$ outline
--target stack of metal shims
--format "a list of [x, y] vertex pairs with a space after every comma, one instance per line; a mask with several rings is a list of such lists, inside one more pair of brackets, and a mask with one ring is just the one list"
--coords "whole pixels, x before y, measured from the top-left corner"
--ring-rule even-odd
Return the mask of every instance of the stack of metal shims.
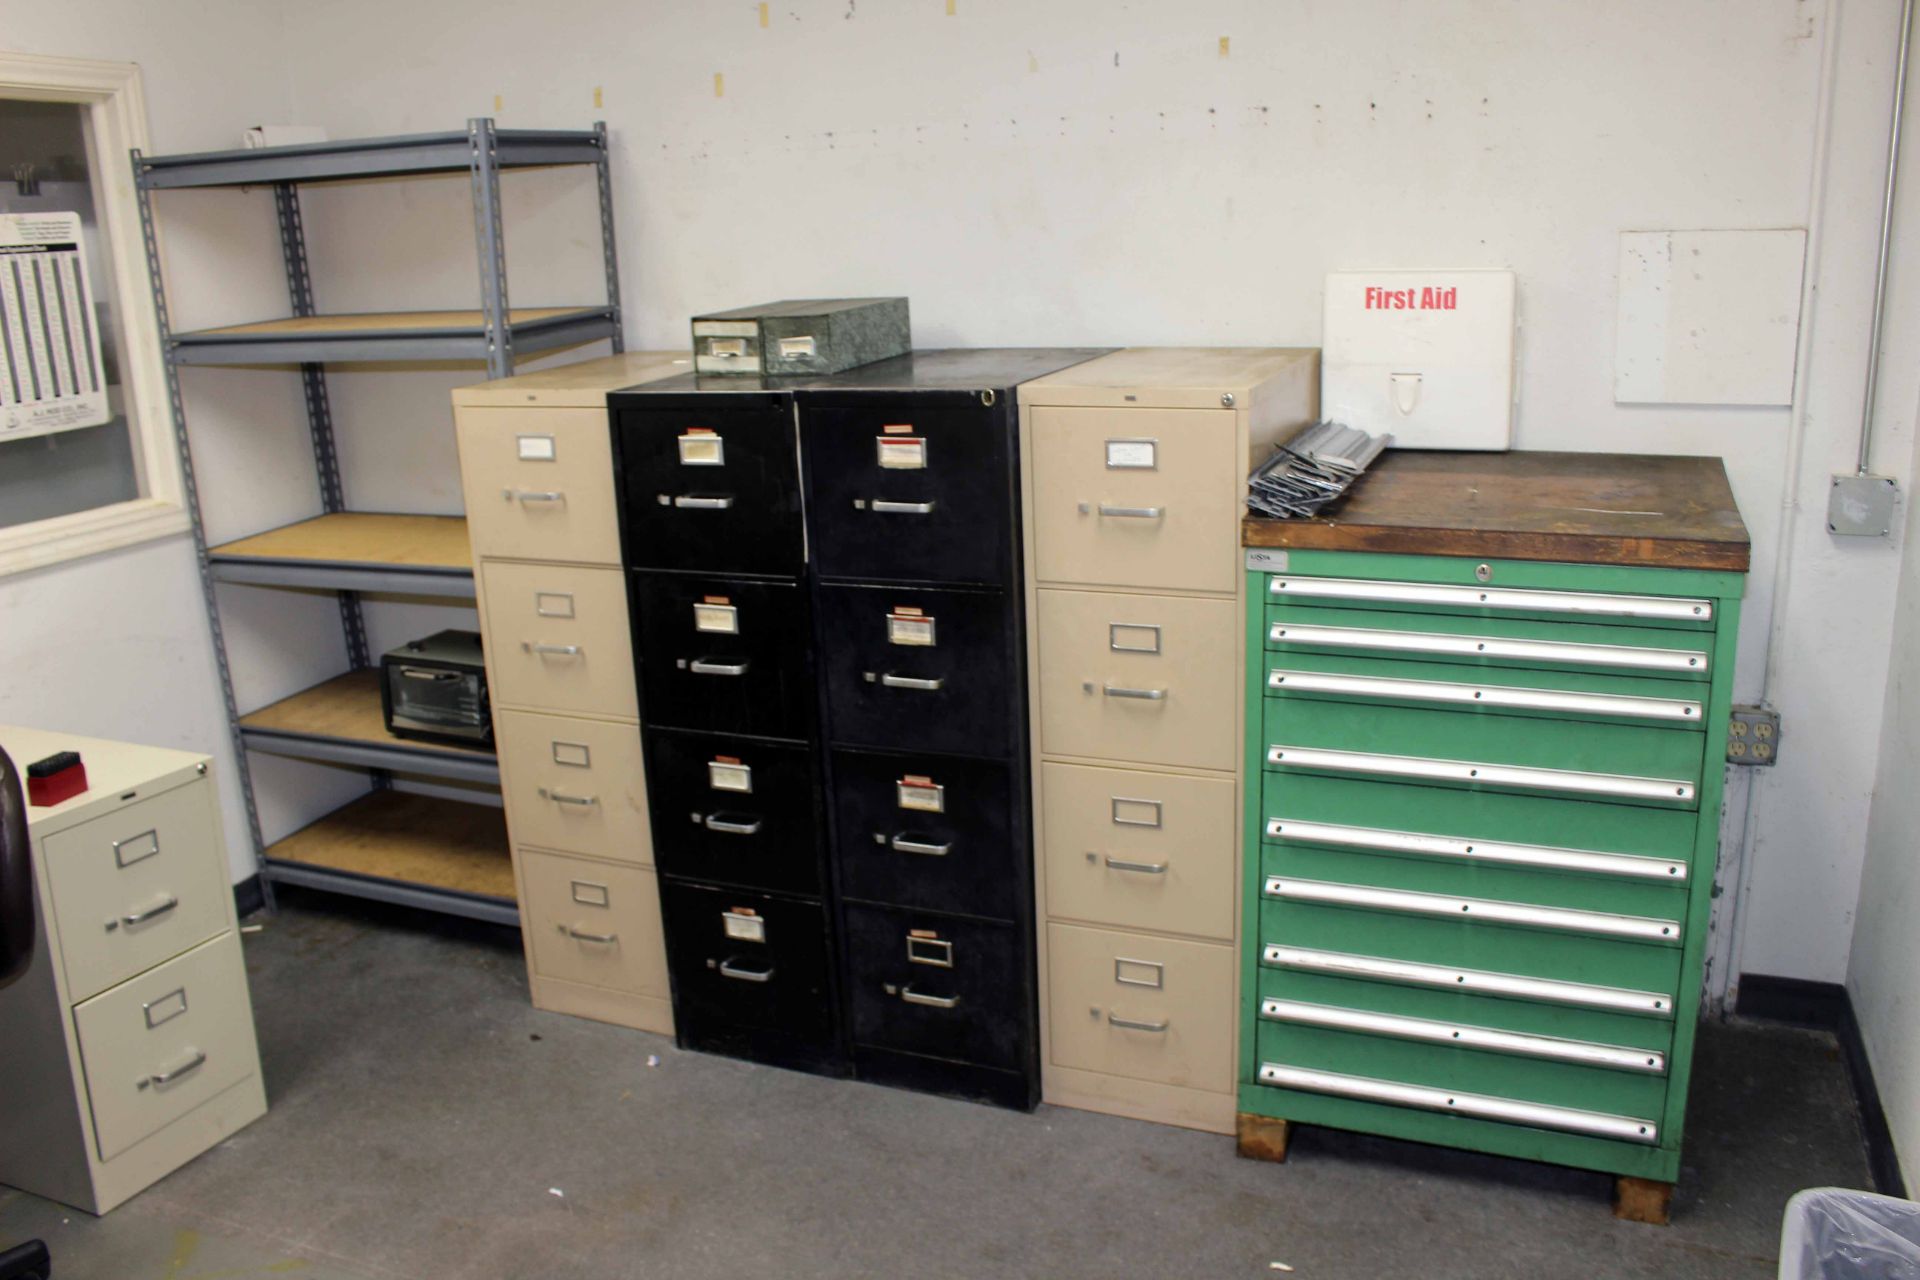
[[1393, 440], [1390, 434], [1373, 436], [1364, 431], [1325, 420], [1304, 430], [1282, 446], [1250, 476], [1249, 508], [1262, 515], [1279, 518], [1302, 518], [1314, 516], [1345, 492], [1353, 482]]

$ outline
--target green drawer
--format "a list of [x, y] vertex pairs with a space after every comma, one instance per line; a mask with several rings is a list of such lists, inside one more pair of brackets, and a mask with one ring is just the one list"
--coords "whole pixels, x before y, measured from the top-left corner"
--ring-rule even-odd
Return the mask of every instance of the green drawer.
[[1697, 805], [1704, 737], [1689, 730], [1562, 721], [1461, 710], [1444, 711], [1359, 703], [1308, 702], [1286, 698], [1266, 698], [1263, 760], [1266, 771], [1397, 780], [1437, 788], [1470, 788], [1688, 809]]
[[[1584, 984], [1676, 998], [1681, 949], [1663, 943], [1658, 926], [1625, 925], [1643, 918], [1591, 911], [1584, 913], [1505, 900], [1387, 890], [1357, 882], [1264, 876], [1261, 885], [1257, 944], [1364, 954], [1419, 964]], [[1475, 910], [1459, 911], [1459, 900]]]
[[[1259, 999], [1347, 1009], [1435, 1024], [1484, 1029], [1545, 1039], [1667, 1054], [1674, 1040], [1670, 1001], [1652, 994], [1608, 987], [1588, 988], [1493, 972], [1466, 974], [1373, 956], [1354, 950], [1325, 952], [1278, 943], [1262, 944], [1257, 989]], [[1552, 1058], [1553, 1054], [1527, 1045], [1511, 1045], [1508, 1051]], [[1463, 977], [1477, 985], [1449, 985]], [[1664, 1008], [1651, 1008], [1657, 998]]]
[[1528, 1058], [1360, 1032], [1276, 1022], [1261, 1016], [1256, 1025], [1257, 1080], [1299, 1090], [1360, 1097], [1400, 1094], [1399, 1103], [1543, 1128], [1657, 1145], [1667, 1097], [1667, 1076]]
[[[1351, 867], [1374, 861], [1390, 866], [1411, 862], [1445, 868], [1444, 876], [1466, 876], [1505, 869], [1541, 873], [1539, 879], [1579, 905], [1606, 885], [1625, 885], [1654, 897], [1635, 896], [1631, 901], [1677, 911], [1691, 882], [1698, 815], [1687, 811], [1407, 785], [1367, 780], [1267, 773], [1259, 800], [1264, 874], [1304, 870], [1274, 861], [1286, 849], [1322, 849], [1353, 860]], [[1458, 878], [1448, 882], [1464, 886], [1486, 882]]]
[[1619, 625], [1510, 618], [1487, 618], [1349, 608], [1329, 608], [1283, 602], [1265, 608], [1265, 648], [1274, 653], [1317, 652], [1395, 658], [1409, 663], [1448, 662], [1550, 671], [1581, 671], [1661, 677], [1669, 680], [1706, 682], [1710, 676], [1713, 633]]
[[1266, 696], [1341, 702], [1372, 702], [1419, 707], [1483, 710], [1508, 715], [1620, 724], [1645, 724], [1701, 730], [1705, 712], [1705, 690], [1659, 678], [1608, 675], [1582, 671], [1536, 671], [1531, 669], [1441, 662], [1413, 662], [1366, 656], [1290, 651], [1268, 655], [1262, 677]]
[[[1262, 850], [1262, 887], [1273, 877], [1383, 891], [1517, 905], [1557, 913], [1575, 913], [1575, 919], [1554, 913], [1544, 925], [1532, 925], [1522, 918], [1509, 921], [1517, 927], [1536, 928], [1663, 945], [1683, 941], [1689, 895], [1685, 886], [1654, 881], [1605, 878], [1446, 860], [1393, 857], [1315, 845], [1266, 844]], [[1493, 907], [1456, 909], [1456, 913], [1504, 919], [1514, 913]], [[1602, 920], [1582, 928], [1580, 914], [1659, 923], [1614, 925]], [[1417, 903], [1407, 908], [1417, 914], [1432, 914]]]
[[1275, 573], [1264, 580], [1267, 603], [1301, 604], [1315, 607], [1425, 613], [1492, 620], [1511, 619], [1644, 627], [1712, 632], [1716, 627], [1717, 603], [1710, 597], [1529, 588], [1487, 583], [1454, 584]]
[[1666, 1055], [1638, 1055], [1635, 1060], [1661, 1063], [1660, 1071], [1628, 1071], [1437, 1044], [1366, 1031], [1347, 1031], [1272, 1019], [1260, 1013], [1257, 1049], [1261, 1064], [1416, 1086], [1616, 1117], [1646, 1128], [1645, 1140], [1656, 1140], [1661, 1115], [1667, 1106]]

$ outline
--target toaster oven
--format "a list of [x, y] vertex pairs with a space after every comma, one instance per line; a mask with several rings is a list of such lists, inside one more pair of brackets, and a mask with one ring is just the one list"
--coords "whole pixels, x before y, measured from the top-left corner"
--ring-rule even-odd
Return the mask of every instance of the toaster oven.
[[449, 629], [385, 652], [382, 658], [382, 700], [386, 726], [396, 737], [457, 745], [491, 746], [494, 738], [480, 635], [475, 632]]

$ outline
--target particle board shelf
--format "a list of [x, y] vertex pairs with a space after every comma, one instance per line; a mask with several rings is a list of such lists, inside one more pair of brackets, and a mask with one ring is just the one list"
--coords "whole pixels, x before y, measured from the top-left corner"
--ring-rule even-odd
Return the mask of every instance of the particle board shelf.
[[327, 514], [209, 548], [208, 554], [216, 580], [260, 585], [383, 592], [472, 599], [474, 594], [472, 557], [464, 517], [345, 512]]
[[243, 716], [239, 724], [248, 747], [292, 757], [498, 785], [498, 763], [491, 749], [422, 742], [397, 737], [387, 731], [382, 706], [379, 670], [370, 668], [341, 675]]
[[407, 792], [375, 790], [266, 848], [264, 874], [276, 881], [517, 925], [517, 898], [504, 815], [502, 809]]
[[[471, 131], [445, 131], [431, 133], [310, 143], [274, 147], [143, 157], [135, 164], [138, 183], [148, 190], [217, 187], [470, 172], [474, 162], [474, 139]], [[603, 136], [598, 130], [504, 130], [494, 130], [494, 164], [501, 169], [599, 163], [604, 154]]]
[[[315, 363], [357, 361], [485, 360], [490, 352], [484, 312], [478, 309], [361, 313], [287, 317], [173, 334], [168, 347], [176, 364], [203, 365]], [[610, 306], [511, 308], [507, 313], [512, 347], [516, 356], [613, 337], [619, 325], [615, 312]]]

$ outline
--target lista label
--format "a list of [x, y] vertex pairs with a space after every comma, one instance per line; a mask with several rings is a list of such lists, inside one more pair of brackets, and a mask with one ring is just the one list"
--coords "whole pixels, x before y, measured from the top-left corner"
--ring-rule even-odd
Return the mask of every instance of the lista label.
[[530, 461], [556, 461], [556, 449], [555, 438], [551, 435], [520, 435], [516, 437], [518, 459]]
[[682, 465], [709, 466], [724, 466], [724, 441], [711, 428], [695, 428], [678, 437], [679, 458]]
[[716, 757], [709, 765], [709, 785], [712, 790], [751, 794], [753, 788], [751, 767], [732, 757]]
[[882, 436], [876, 438], [877, 464], [884, 469], [925, 469], [927, 465], [927, 443], [924, 438], [899, 436]]
[[1149, 439], [1140, 440], [1112, 439], [1105, 442], [1107, 469], [1157, 469], [1157, 441]]
[[905, 775], [896, 783], [897, 806], [904, 810], [938, 813], [944, 813], [944, 786], [934, 783], [930, 777], [919, 775]]
[[766, 942], [766, 923], [751, 908], [736, 908], [723, 913], [723, 930], [728, 938], [759, 943]]
[[935, 645], [935, 619], [914, 608], [898, 607], [887, 615], [889, 644], [922, 647], [931, 647]]
[[726, 634], [739, 634], [738, 615], [737, 607], [730, 604], [728, 597], [707, 597], [693, 605], [695, 630], [700, 632]]

